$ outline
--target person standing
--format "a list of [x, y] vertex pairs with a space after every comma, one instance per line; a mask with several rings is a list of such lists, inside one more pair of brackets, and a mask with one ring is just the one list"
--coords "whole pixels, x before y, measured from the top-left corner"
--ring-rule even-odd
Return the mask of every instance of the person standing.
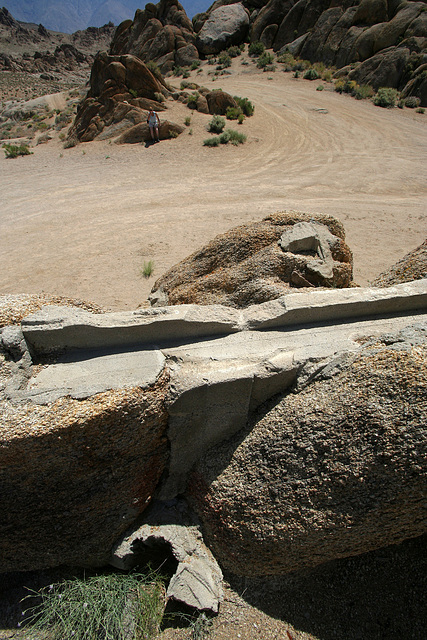
[[154, 142], [160, 142], [159, 135], [159, 130], [160, 120], [158, 114], [152, 109], [150, 109], [147, 119], [147, 124], [149, 125], [151, 137]]

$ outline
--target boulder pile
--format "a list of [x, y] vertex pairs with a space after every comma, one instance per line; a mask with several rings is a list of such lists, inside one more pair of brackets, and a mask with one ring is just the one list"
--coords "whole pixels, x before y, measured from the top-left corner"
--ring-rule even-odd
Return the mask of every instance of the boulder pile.
[[[140, 59], [132, 55], [111, 56], [102, 51], [96, 58], [92, 68], [89, 93], [80, 105], [74, 122], [68, 133], [68, 140], [86, 142], [96, 139], [104, 139], [121, 136], [118, 142], [139, 142], [150, 139], [149, 127], [146, 122], [149, 108], [162, 112], [166, 109], [161, 102], [168, 93], [163, 78], [155, 76]], [[180, 134], [185, 128], [163, 120], [159, 132], [162, 139]]]
[[199, 59], [199, 54], [195, 44], [196, 37], [191, 22], [187, 16], [183, 7], [177, 0], [162, 0], [156, 5], [150, 3], [146, 5], [144, 10], [137, 10], [134, 19], [123, 22], [118, 28], [112, 42], [110, 51], [112, 55], [131, 54], [145, 62], [155, 61], [164, 75], [175, 66], [187, 66]]

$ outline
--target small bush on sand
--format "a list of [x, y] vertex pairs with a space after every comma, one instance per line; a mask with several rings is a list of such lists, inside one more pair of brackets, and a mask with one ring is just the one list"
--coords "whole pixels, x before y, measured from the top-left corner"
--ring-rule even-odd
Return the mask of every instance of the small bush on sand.
[[243, 144], [247, 139], [246, 135], [232, 129], [228, 129], [219, 136], [219, 140], [221, 144], [226, 144], [229, 142], [234, 145]]
[[381, 107], [386, 108], [391, 108], [395, 106], [398, 98], [398, 93], [396, 89], [389, 87], [380, 87], [377, 92], [373, 99], [374, 104]]
[[186, 117], [184, 122], [185, 126], [190, 126], [191, 122], [191, 116], [188, 116]]
[[154, 264], [152, 260], [147, 261], [149, 262], [144, 261], [144, 264], [142, 270], [141, 268], [141, 272], [144, 278], [148, 278], [152, 275], [154, 267]]
[[231, 58], [225, 50], [223, 53], [222, 51], [218, 57], [218, 67], [222, 69], [227, 68], [231, 66]]
[[31, 155], [33, 153], [29, 149], [28, 145], [24, 144], [19, 145], [15, 145], [7, 143], [5, 143], [1, 146], [4, 150], [6, 158], [16, 158], [19, 156]]
[[410, 96], [405, 99], [404, 103], [407, 108], [415, 108], [415, 109], [420, 106], [420, 98], [419, 98], [415, 96]]
[[240, 56], [242, 52], [242, 51], [239, 46], [230, 46], [226, 51], [230, 58], [234, 58]]
[[274, 55], [266, 51], [264, 51], [258, 58], [257, 64], [257, 68], [264, 69], [266, 69], [272, 65], [274, 61]]
[[244, 115], [248, 117], [252, 116], [254, 112], [254, 105], [247, 99], [249, 98], [242, 98], [238, 96], [233, 96], [234, 99], [237, 103]]
[[218, 136], [210, 138], [204, 140], [203, 143], [204, 146], [212, 147], [216, 147], [219, 146], [220, 141]]
[[309, 80], [315, 80], [320, 78], [319, 73], [314, 68], [310, 68], [304, 73], [303, 78]]
[[358, 100], [364, 99], [368, 99], [373, 97], [375, 92], [371, 86], [366, 84], [364, 85], [357, 85], [355, 86], [353, 96]]
[[226, 114], [226, 118], [230, 120], [237, 120], [240, 114], [242, 114], [242, 110], [238, 107], [227, 107]]
[[215, 115], [208, 124], [208, 128], [207, 126], [209, 132], [218, 134], [222, 132], [224, 128], [226, 123], [225, 118], [222, 117], [218, 115]]
[[250, 56], [255, 57], [257, 57], [261, 55], [265, 51], [265, 47], [263, 43], [259, 41], [255, 41], [255, 42], [250, 43], [248, 52]]

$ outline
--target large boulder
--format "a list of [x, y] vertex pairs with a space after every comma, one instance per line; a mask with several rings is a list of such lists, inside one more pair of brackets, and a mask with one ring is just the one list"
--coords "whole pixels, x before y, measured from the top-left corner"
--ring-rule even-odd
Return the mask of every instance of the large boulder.
[[277, 575], [313, 566], [334, 559], [360, 554], [422, 534], [427, 528], [425, 501], [427, 470], [425, 451], [425, 417], [427, 409], [427, 326], [419, 325], [368, 343], [356, 355], [336, 357], [306, 388], [266, 403], [242, 433], [206, 454], [193, 473], [188, 492], [201, 519], [205, 537], [223, 567], [234, 573], [246, 576]]
[[373, 280], [372, 285], [375, 286], [385, 287], [421, 279], [427, 278], [427, 239], [420, 246], [407, 254], [395, 264], [388, 269], [384, 271]]
[[[146, 387], [109, 388], [102, 392], [70, 395], [65, 391], [51, 397], [25, 396], [21, 394], [29, 379], [43, 368], [34, 366], [20, 328], [15, 323], [42, 304], [52, 302], [73, 303], [64, 299], [30, 296], [8, 296], [0, 300], [1, 322], [7, 322], [0, 334], [0, 426], [2, 444], [0, 456], [0, 507], [3, 515], [0, 527], [0, 572], [30, 570], [67, 564], [83, 566], [103, 564], [108, 561], [113, 543], [148, 505], [168, 459], [168, 449], [166, 436], [167, 418], [165, 403], [168, 381], [168, 373], [161, 371], [157, 381]], [[81, 307], [96, 310], [93, 306], [80, 303]]]
[[349, 79], [355, 81], [360, 84], [366, 84], [371, 85], [376, 91], [380, 87], [387, 87], [402, 88], [405, 78], [405, 73], [410, 57], [410, 50], [405, 47], [397, 48], [393, 47], [384, 51], [380, 52], [364, 61], [349, 72]]
[[110, 53], [115, 55], [130, 54], [136, 56], [145, 62], [152, 61], [158, 64], [162, 73], [167, 73], [176, 65], [188, 65], [199, 58], [198, 50], [195, 46], [195, 35], [192, 24], [178, 0], [162, 0], [156, 5], [150, 3], [146, 5], [144, 10], [137, 10], [133, 21], [126, 21], [118, 27], [111, 46]]
[[207, 102], [208, 112], [213, 115], [225, 115], [229, 107], [235, 108], [238, 106], [236, 102], [233, 97], [229, 94], [221, 90], [217, 90], [206, 93], [205, 97]]
[[203, 54], [215, 54], [232, 45], [239, 44], [244, 41], [249, 29], [249, 15], [242, 3], [238, 3], [220, 7], [212, 12], [197, 35], [196, 45], [199, 51]]
[[330, 216], [290, 212], [271, 215], [260, 222], [241, 226], [217, 237], [205, 247], [196, 252], [166, 273], [155, 283], [150, 298], [152, 303], [183, 304], [187, 303], [208, 304], [221, 304], [234, 307], [243, 307], [277, 298], [295, 290], [295, 287], [348, 287], [352, 280], [352, 254], [345, 242], [345, 234], [341, 223]]

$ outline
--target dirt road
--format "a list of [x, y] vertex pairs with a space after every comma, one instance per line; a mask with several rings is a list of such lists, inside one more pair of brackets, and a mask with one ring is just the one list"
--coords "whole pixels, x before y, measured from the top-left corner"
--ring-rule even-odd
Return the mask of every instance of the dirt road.
[[[193, 113], [180, 103], [168, 102], [169, 108], [161, 117], [183, 124], [185, 117], [192, 114], [190, 127], [177, 138], [150, 147], [99, 142], [88, 143], [64, 150], [58, 138], [34, 148], [34, 155], [11, 160], [0, 157], [0, 293], [48, 293], [86, 299], [112, 309], [134, 308], [144, 303], [156, 277], [217, 235], [235, 226], [257, 220], [273, 212], [289, 209], [332, 214], [345, 224], [348, 243], [354, 253], [354, 279], [362, 286], [423, 241], [427, 234], [427, 116], [408, 109], [385, 109], [328, 90], [316, 91], [319, 81], [309, 82], [278, 71], [270, 75], [239, 66], [231, 75], [213, 82], [206, 74], [207, 66], [196, 82], [249, 98], [255, 105], [255, 114], [241, 125], [226, 123], [248, 135], [244, 146], [203, 147], [209, 115]], [[145, 261], [154, 261], [154, 273], [148, 280], [140, 274]]]

